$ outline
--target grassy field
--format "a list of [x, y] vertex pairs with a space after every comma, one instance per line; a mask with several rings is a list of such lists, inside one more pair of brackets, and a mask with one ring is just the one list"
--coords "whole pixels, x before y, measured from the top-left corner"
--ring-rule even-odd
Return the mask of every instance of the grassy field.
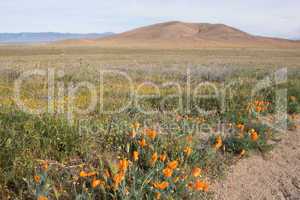
[[[227, 167], [244, 157], [256, 153], [266, 153], [273, 148], [280, 135], [281, 124], [286, 121], [288, 129], [294, 129], [293, 116], [299, 112], [300, 92], [300, 49], [211, 49], [177, 50], [142, 49], [106, 49], [94, 47], [36, 46], [0, 46], [0, 199], [171, 199], [213, 199], [213, 192], [210, 188], [211, 184], [225, 177]], [[15, 84], [24, 74], [38, 69], [41, 76], [31, 76], [19, 84], [20, 93], [16, 99]], [[289, 114], [287, 120], [278, 118], [276, 114], [283, 117], [285, 112]], [[27, 110], [37, 111], [41, 107], [43, 112], [34, 114]], [[23, 102], [23, 107], [19, 106], [18, 102]]]

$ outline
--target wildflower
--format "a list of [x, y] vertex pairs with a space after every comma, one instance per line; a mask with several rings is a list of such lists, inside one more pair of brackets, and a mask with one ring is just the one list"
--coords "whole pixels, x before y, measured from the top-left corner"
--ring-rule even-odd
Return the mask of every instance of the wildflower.
[[246, 152], [244, 149], [242, 149], [239, 154], [240, 157], [244, 156]]
[[188, 135], [186, 138], [186, 139], [188, 143], [192, 143], [193, 139], [193, 136], [192, 135]]
[[243, 124], [238, 124], [237, 127], [240, 131], [244, 131], [245, 125]]
[[175, 177], [173, 180], [174, 183], [177, 183], [179, 181], [179, 177]]
[[143, 139], [139, 141], [139, 145], [143, 148], [147, 145], [145, 139]]
[[79, 177], [87, 177], [87, 173], [83, 171], [81, 171], [79, 175], [81, 176]]
[[259, 137], [257, 133], [258, 132], [255, 132], [251, 133], [251, 140], [253, 141], [257, 141]]
[[199, 180], [195, 181], [195, 182], [193, 186], [193, 188], [197, 191], [203, 191], [207, 192], [208, 190], [208, 184], [202, 181]]
[[200, 176], [202, 171], [200, 168], [196, 167], [194, 169], [193, 167], [192, 174], [195, 178], [196, 177]]
[[138, 151], [134, 151], [133, 154], [133, 160], [136, 161], [138, 160], [139, 156], [139, 155]]
[[146, 133], [148, 136], [149, 137], [153, 140], [154, 140], [157, 134], [157, 132], [155, 130], [151, 129], [146, 129]]
[[88, 177], [96, 176], [98, 174], [95, 172], [90, 172], [88, 173], [87, 174]]
[[173, 170], [167, 167], [168, 168], [163, 169], [163, 171], [162, 171], [165, 177], [171, 177], [173, 172]]
[[125, 190], [125, 194], [127, 197], [130, 193], [128, 189], [128, 187], [126, 187]]
[[164, 162], [166, 159], [167, 155], [165, 154], [161, 154], [159, 158], [161, 162]]
[[218, 148], [222, 147], [223, 144], [221, 136], [218, 136], [215, 141], [214, 148], [216, 149], [220, 149]]
[[94, 179], [92, 182], [92, 187], [94, 188], [98, 187], [98, 186], [103, 184], [104, 182], [100, 180]]
[[192, 149], [189, 147], [185, 147], [185, 149], [183, 150], [186, 155], [187, 156], [188, 156], [192, 153]]
[[185, 180], [188, 176], [183, 174], [183, 175], [180, 176], [180, 178], [181, 180]]
[[176, 169], [178, 165], [178, 161], [172, 161], [167, 164], [168, 168], [172, 169], [172, 170]]
[[191, 181], [189, 184], [188, 182], [187, 188], [191, 190], [193, 189], [193, 183]]
[[41, 195], [42, 196], [39, 196], [37, 200], [47, 200], [49, 199], [45, 196]]
[[119, 166], [119, 171], [125, 172], [127, 169], [129, 164], [128, 160], [124, 159], [122, 160], [120, 160], [119, 163], [118, 168]]
[[49, 167], [48, 162], [49, 161], [43, 161], [42, 165], [41, 166], [41, 167], [43, 171], [47, 171], [48, 169], [48, 165]]
[[81, 176], [79, 177], [90, 177], [95, 176], [98, 174], [95, 172], [88, 172], [88, 173], [84, 171], [81, 171], [79, 175]]
[[136, 131], [134, 130], [132, 130], [129, 134], [132, 139], [136, 137]]
[[153, 184], [156, 189], [164, 190], [165, 189], [169, 186], [169, 183], [165, 181], [159, 183], [157, 182]]
[[158, 200], [160, 200], [161, 196], [161, 193], [157, 192], [155, 195], [155, 199]]
[[150, 164], [153, 165], [155, 164], [158, 158], [158, 154], [155, 152], [151, 157]]
[[122, 172], [118, 173], [113, 177], [113, 179], [114, 183], [116, 187], [118, 187], [120, 183], [124, 180], [125, 174]]
[[40, 183], [41, 179], [41, 177], [37, 175], [34, 176], [34, 180], [38, 185]]
[[130, 126], [134, 129], [138, 129], [140, 126], [141, 125], [137, 122], [134, 123]]
[[255, 112], [260, 112], [264, 109], [260, 106], [256, 106], [255, 110], [257, 111]]

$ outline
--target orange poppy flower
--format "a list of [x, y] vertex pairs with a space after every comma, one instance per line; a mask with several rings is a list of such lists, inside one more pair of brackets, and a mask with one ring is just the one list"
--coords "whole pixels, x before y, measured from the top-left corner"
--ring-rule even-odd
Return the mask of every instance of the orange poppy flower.
[[162, 171], [165, 177], [171, 177], [173, 172], [173, 170], [167, 167], [168, 168], [163, 169], [163, 171]]
[[83, 171], [81, 171], [79, 175], [81, 176], [79, 177], [87, 177], [87, 173]]
[[208, 184], [202, 181], [198, 180], [196, 181], [195, 182], [193, 188], [197, 191], [203, 191], [207, 192], [208, 190]]
[[221, 148], [223, 144], [221, 136], [218, 136], [215, 141], [214, 148], [217, 149]]
[[158, 183], [158, 182], [153, 184], [153, 186], [157, 189], [163, 190], [167, 188], [169, 185], [169, 183], [165, 181], [164, 181], [160, 183]]
[[193, 141], [193, 136], [192, 135], [188, 135], [186, 138], [187, 142], [190, 143]]
[[141, 125], [137, 122], [134, 123], [130, 126], [134, 129], [138, 129], [140, 126]]
[[190, 190], [192, 190], [194, 185], [192, 182], [190, 182], [185, 186]]
[[160, 161], [163, 162], [166, 160], [167, 156], [166, 154], [161, 154], [160, 157]]
[[186, 156], [190, 156], [191, 152], [192, 154], [192, 149], [189, 147], [185, 147], [185, 149], [183, 150], [186, 155]]
[[138, 160], [139, 156], [139, 155], [138, 151], [134, 151], [133, 154], [133, 160], [136, 161]]
[[255, 110], [257, 111], [255, 112], [261, 112], [263, 110], [262, 106], [256, 106]]
[[154, 140], [157, 134], [157, 132], [155, 130], [151, 129], [146, 129], [146, 133], [148, 136], [149, 137], [153, 140], [153, 138]]
[[172, 169], [172, 170], [176, 169], [178, 165], [178, 161], [172, 161], [167, 164], [168, 168]]
[[88, 173], [87, 174], [88, 177], [96, 176], [98, 174], [95, 172], [90, 172]]
[[256, 131], [252, 131], [254, 132], [251, 132], [251, 140], [253, 141], [257, 141], [259, 138], [259, 136], [257, 132]]
[[119, 171], [125, 172], [127, 169], [129, 165], [129, 164], [128, 160], [124, 159], [122, 160], [120, 160], [119, 163], [118, 168], [119, 166]]
[[114, 183], [116, 187], [124, 180], [125, 176], [126, 175], [122, 172], [118, 173], [113, 177], [113, 179]]
[[155, 194], [155, 198], [156, 200], [160, 200], [161, 198], [161, 193], [158, 192]]
[[243, 124], [238, 124], [237, 127], [240, 131], [244, 131], [245, 125]]
[[192, 174], [195, 178], [196, 177], [200, 176], [202, 171], [200, 168], [196, 167], [194, 169], [193, 167]]
[[39, 184], [41, 180], [41, 177], [37, 175], [35, 175], [34, 178], [35, 183]]
[[134, 130], [132, 130], [129, 134], [132, 139], [136, 137], [136, 131]]
[[154, 165], [156, 162], [158, 158], [158, 154], [155, 152], [152, 156], [150, 162], [151, 165]]
[[99, 185], [103, 185], [104, 182], [100, 180], [94, 179], [92, 182], [92, 187], [95, 188], [99, 186]]
[[48, 200], [48, 198], [42, 195], [38, 197], [38, 200]]
[[42, 165], [41, 166], [41, 167], [43, 171], [47, 171], [49, 166], [48, 161], [43, 161]]
[[146, 142], [146, 141], [147, 140], [143, 139], [139, 141], [139, 145], [143, 148], [147, 145]]
[[81, 171], [80, 173], [80, 177], [90, 177], [95, 176], [98, 174], [95, 172], [87, 172]]

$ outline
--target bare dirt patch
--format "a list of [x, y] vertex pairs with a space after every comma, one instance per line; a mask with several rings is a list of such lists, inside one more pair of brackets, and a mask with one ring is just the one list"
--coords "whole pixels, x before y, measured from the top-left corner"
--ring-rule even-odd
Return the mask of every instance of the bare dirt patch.
[[297, 131], [289, 132], [282, 136], [282, 141], [275, 148], [272, 152], [265, 157], [258, 155], [252, 156], [237, 163], [237, 165], [232, 166], [228, 175], [225, 180], [215, 184], [214, 189], [216, 193], [215, 199], [224, 200], [262, 200], [279, 200], [283, 199], [290, 200], [296, 200], [300, 199], [300, 132], [298, 129]]

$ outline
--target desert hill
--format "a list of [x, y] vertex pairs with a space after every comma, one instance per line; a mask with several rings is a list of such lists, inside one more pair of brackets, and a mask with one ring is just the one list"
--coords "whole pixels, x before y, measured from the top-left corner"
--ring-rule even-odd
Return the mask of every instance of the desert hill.
[[[232, 27], [222, 24], [196, 23], [187, 23], [176, 21], [172, 21], [170, 22], [160, 23], [135, 29], [130, 31], [102, 38], [91, 40], [88, 42], [95, 45], [106, 46], [135, 47], [163, 47], [170, 48], [174, 47], [183, 48], [220, 47], [271, 47], [296, 48], [300, 47], [300, 42], [290, 40], [257, 36], [252, 35]], [[73, 40], [65, 43], [72, 44], [80, 44], [80, 41]], [[86, 40], [82, 43], [87, 44]]]

